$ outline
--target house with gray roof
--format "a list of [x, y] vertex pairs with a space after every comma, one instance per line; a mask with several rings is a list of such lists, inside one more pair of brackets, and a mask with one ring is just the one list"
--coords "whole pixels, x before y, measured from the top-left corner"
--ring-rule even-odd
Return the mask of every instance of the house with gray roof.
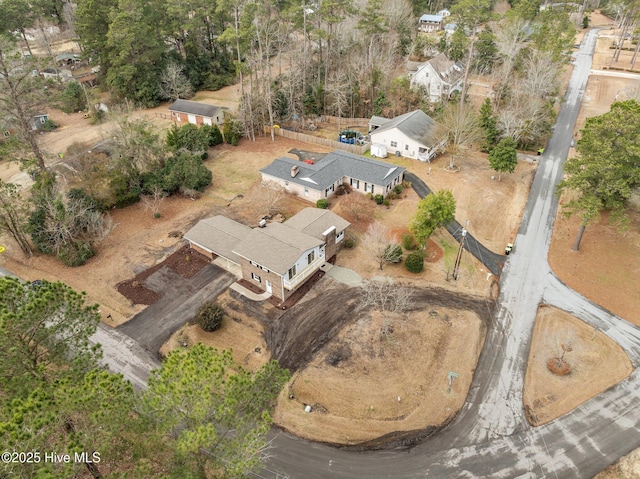
[[385, 119], [378, 117], [373, 117], [369, 126], [374, 129], [370, 132], [372, 144], [380, 144], [385, 145], [390, 154], [419, 160], [425, 162], [429, 162], [439, 153], [443, 151], [446, 145], [446, 138], [442, 133], [442, 128], [430, 117], [421, 110], [416, 110], [391, 119]]
[[220, 215], [201, 220], [183, 236], [192, 248], [213, 259], [221, 258], [226, 261], [228, 269], [240, 269], [242, 278], [283, 301], [301, 286], [329, 260], [336, 255], [350, 223], [331, 211], [313, 208], [306, 208], [283, 223], [270, 223], [260, 227], [252, 228]]
[[182, 123], [190, 123], [198, 125], [206, 124], [210, 125], [214, 124], [221, 125], [224, 119], [224, 108], [222, 107], [200, 102], [178, 99], [168, 108], [174, 121]]
[[418, 27], [418, 31], [426, 33], [436, 32], [441, 30], [443, 26], [443, 16], [440, 14], [424, 14], [419, 18]]
[[394, 186], [401, 183], [403, 179], [405, 168], [381, 161], [342, 151], [337, 150], [326, 155], [322, 159], [309, 163], [300, 161], [285, 157], [276, 159], [269, 165], [260, 170], [263, 185], [275, 185], [312, 202], [332, 196], [340, 185], [347, 184], [356, 192], [387, 195]]
[[462, 90], [463, 69], [462, 65], [447, 58], [444, 53], [440, 53], [420, 66], [411, 76], [410, 82], [412, 89], [421, 86], [427, 90], [431, 102], [437, 102], [449, 97], [453, 92]]

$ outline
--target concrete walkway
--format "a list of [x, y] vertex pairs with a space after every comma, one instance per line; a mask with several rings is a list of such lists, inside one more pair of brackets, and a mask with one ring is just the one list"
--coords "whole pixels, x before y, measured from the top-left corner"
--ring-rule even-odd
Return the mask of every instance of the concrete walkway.
[[266, 300], [272, 295], [272, 293], [264, 292], [259, 294], [252, 291], [243, 286], [236, 282], [231, 284], [229, 288], [233, 290], [247, 298], [253, 301], [257, 301], [258, 302]]
[[334, 265], [326, 271], [326, 275], [346, 285], [351, 286], [363, 286], [363, 281], [362, 277], [352, 270], [350, 269]]

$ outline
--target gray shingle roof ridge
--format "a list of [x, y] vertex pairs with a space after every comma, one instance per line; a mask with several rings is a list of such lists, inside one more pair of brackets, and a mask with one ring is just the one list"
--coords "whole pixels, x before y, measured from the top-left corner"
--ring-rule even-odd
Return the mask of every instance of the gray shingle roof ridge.
[[[289, 240], [289, 238], [280, 236], [275, 234], [275, 229], [281, 229], [285, 228], [291, 231], [293, 235], [297, 234], [300, 235], [304, 235], [307, 239], [312, 240], [317, 243], [319, 240], [310, 235], [291, 227], [282, 223], [270, 223], [271, 228], [260, 229], [259, 232], [263, 234], [267, 235], [274, 239], [298, 250], [303, 251], [308, 247], [297, 244], [293, 240]], [[276, 225], [282, 225], [280, 226], [274, 226]]]

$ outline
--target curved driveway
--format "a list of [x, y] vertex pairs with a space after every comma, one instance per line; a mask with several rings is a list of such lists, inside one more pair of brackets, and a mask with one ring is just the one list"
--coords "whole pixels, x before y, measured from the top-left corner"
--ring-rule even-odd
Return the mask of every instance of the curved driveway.
[[271, 456], [265, 469], [256, 477], [277, 477], [276, 470], [293, 478], [543, 478], [590, 478], [620, 457], [640, 445], [640, 379], [637, 371], [624, 381], [547, 425], [533, 428], [525, 420], [522, 405], [523, 378], [538, 304], [544, 302], [568, 311], [609, 336], [623, 347], [636, 367], [640, 362], [640, 330], [574, 292], [553, 275], [546, 260], [557, 207], [555, 187], [562, 177], [562, 165], [567, 156], [574, 128], [590, 69], [597, 31], [592, 29], [585, 37], [576, 56], [575, 66], [554, 133], [541, 159], [516, 240], [517, 250], [507, 260], [501, 278], [500, 306], [493, 325], [490, 329], [466, 403], [456, 420], [443, 431], [410, 450], [355, 453], [297, 439], [280, 431], [274, 432]]

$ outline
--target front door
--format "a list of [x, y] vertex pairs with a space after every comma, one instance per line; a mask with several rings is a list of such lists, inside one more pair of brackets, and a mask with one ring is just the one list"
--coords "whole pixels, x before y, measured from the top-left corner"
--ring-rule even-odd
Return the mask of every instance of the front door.
[[272, 292], [272, 283], [268, 280], [266, 280], [265, 283], [266, 291], [271, 294]]

